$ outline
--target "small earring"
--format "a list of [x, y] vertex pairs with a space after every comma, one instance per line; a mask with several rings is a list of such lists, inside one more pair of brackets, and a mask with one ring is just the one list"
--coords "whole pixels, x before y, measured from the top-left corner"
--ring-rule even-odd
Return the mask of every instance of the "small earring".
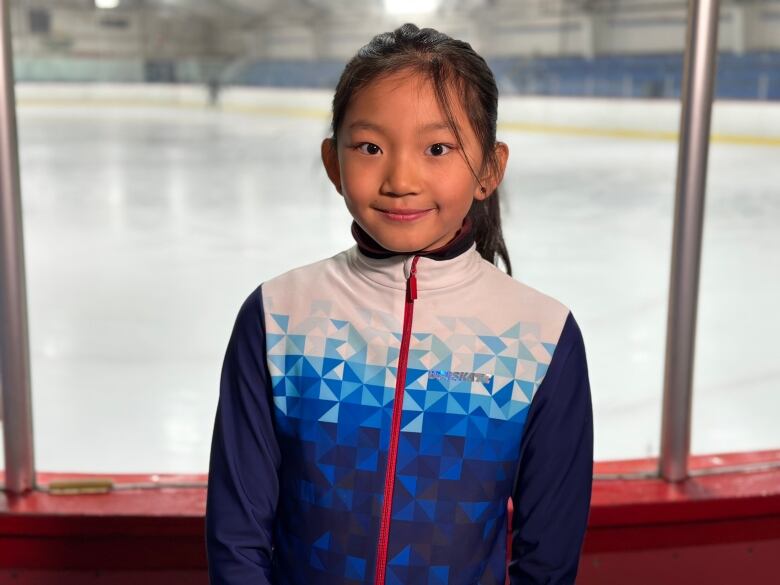
[[484, 193], [486, 192], [486, 188], [485, 187], [481, 187], [481, 192]]

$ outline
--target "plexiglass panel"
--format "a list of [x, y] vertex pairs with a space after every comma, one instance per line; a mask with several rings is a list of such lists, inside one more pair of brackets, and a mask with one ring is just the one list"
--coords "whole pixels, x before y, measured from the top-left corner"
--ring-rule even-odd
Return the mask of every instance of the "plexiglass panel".
[[[626, 0], [587, 2], [512, 0], [416, 3], [339, 1], [277, 2], [270, 0], [107, 2], [16, 0], [12, 7], [30, 319], [36, 465], [43, 471], [118, 472], [206, 472], [223, 354], [239, 305], [259, 283], [288, 269], [334, 254], [352, 245], [349, 214], [321, 168], [318, 143], [327, 135], [332, 91], [347, 60], [375, 34], [411, 21], [468, 41], [490, 63], [500, 88], [499, 136], [511, 149], [502, 193], [505, 232], [517, 279], [566, 303], [575, 314], [586, 340], [594, 404], [597, 460], [654, 456], [658, 454], [666, 315], [686, 4]], [[745, 369], [730, 367], [729, 376], [706, 378], [727, 363], [765, 363], [756, 376], [768, 376], [771, 352], [749, 334], [768, 331], [773, 288], [765, 273], [778, 243], [772, 234], [771, 147], [720, 143], [712, 152], [697, 368], [697, 425], [715, 423], [715, 406], [698, 407], [709, 391], [724, 398], [750, 382]], [[754, 17], [759, 7], [726, 4], [725, 18], [744, 27], [745, 36], [721, 34], [721, 79], [738, 79], [717, 89], [726, 96], [744, 86], [738, 74], [759, 50], [774, 60], [780, 48], [777, 20]], [[746, 95], [728, 124], [716, 118], [716, 131], [739, 136], [757, 133], [756, 108], [770, 108], [778, 98], [775, 76], [758, 74], [754, 95]], [[770, 399], [771, 380], [747, 398], [720, 412], [745, 415]], [[695, 435], [699, 451], [722, 450], [724, 434]], [[744, 45], [746, 36], [762, 39], [761, 49]], [[723, 308], [737, 306], [731, 317], [724, 321]]]
[[777, 301], [780, 296], [780, 173], [780, 60], [778, 45], [780, 25], [780, 4], [766, 1], [725, 7], [718, 32], [724, 44], [732, 40], [737, 49], [720, 54], [717, 82], [718, 97], [713, 108], [713, 142], [711, 147], [707, 183], [694, 384], [692, 452], [702, 454], [777, 449], [780, 444], [780, 430], [776, 416], [780, 409], [780, 371], [775, 342], [780, 325]]

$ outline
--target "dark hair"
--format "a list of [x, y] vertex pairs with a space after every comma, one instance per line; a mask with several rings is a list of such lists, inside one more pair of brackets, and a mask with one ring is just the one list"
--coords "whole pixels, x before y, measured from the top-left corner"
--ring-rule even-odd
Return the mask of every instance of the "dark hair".
[[[481, 145], [483, 165], [489, 165], [497, 177], [499, 170], [499, 162], [495, 152], [498, 91], [494, 76], [484, 59], [475, 52], [469, 43], [454, 39], [432, 28], [419, 29], [415, 24], [407, 23], [393, 31], [376, 35], [349, 60], [338, 82], [332, 104], [332, 140], [336, 143], [336, 136], [345, 116], [350, 100], [356, 92], [378, 77], [404, 70], [420, 73], [431, 80], [440, 106], [444, 113], [461, 149], [465, 153], [461, 136], [455, 123], [447, 90], [453, 88], [462, 97], [469, 121]], [[497, 189], [484, 200], [474, 199], [469, 212], [472, 222], [477, 249], [483, 258], [494, 264], [500, 259], [511, 276], [511, 265], [501, 227], [499, 195]], [[467, 163], [477, 181], [482, 183], [467, 157]]]

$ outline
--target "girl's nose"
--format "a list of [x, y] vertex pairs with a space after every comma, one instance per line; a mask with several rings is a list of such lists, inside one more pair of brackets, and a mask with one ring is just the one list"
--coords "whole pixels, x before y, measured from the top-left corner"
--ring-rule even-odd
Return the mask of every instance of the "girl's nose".
[[389, 157], [382, 185], [380, 191], [383, 195], [400, 196], [419, 193], [420, 189], [418, 168], [409, 155], [397, 154], [391, 158]]

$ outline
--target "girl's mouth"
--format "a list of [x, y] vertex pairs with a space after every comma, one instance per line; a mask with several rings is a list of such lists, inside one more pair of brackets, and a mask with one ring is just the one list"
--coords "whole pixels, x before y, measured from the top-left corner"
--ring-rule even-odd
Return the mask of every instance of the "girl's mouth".
[[392, 221], [405, 222], [414, 221], [423, 217], [433, 211], [433, 207], [428, 209], [414, 209], [394, 210], [378, 209], [386, 218]]

